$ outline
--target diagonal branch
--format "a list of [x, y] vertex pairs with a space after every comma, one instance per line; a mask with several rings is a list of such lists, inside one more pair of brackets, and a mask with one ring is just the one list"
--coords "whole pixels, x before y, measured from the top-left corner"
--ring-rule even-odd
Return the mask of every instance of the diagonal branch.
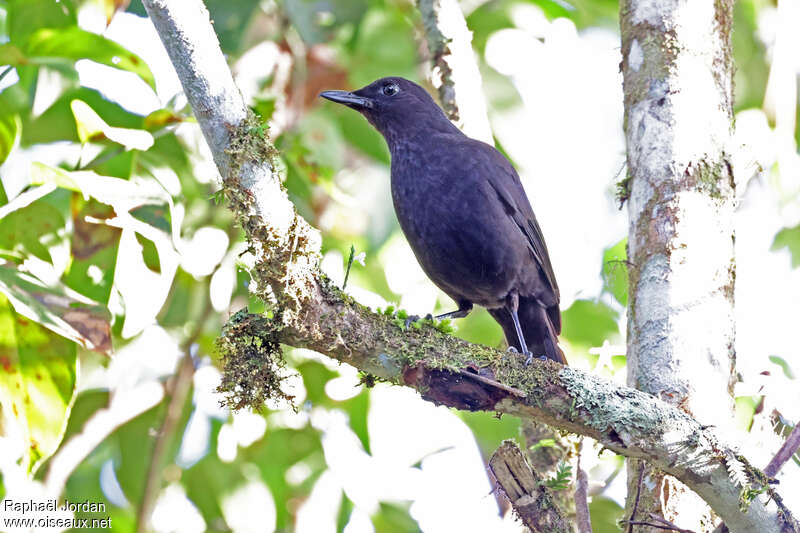
[[[142, 0], [170, 56], [222, 176], [224, 193], [251, 243], [253, 291], [271, 305], [272, 318], [238, 313], [228, 324], [222, 336], [227, 358], [243, 355], [251, 368], [268, 364], [264, 357], [276, 357], [276, 343], [314, 349], [393, 383], [414, 387], [429, 401], [463, 409], [497, 411], [544, 422], [557, 428], [591, 437], [613, 451], [629, 457], [641, 458], [681, 480], [703, 497], [734, 532], [800, 532], [800, 528], [766, 478], [715, 436], [713, 428], [703, 427], [690, 416], [649, 395], [552, 362], [536, 362], [529, 367], [505, 353], [452, 338], [427, 325], [405, 331], [395, 318], [373, 313], [334, 287], [318, 270], [319, 236], [295, 211], [272, 170], [272, 148], [250, 115], [232, 79], [201, 0]], [[475, 373], [503, 387], [463, 376], [463, 371]], [[739, 512], [740, 496], [747, 512]], [[729, 474], [734, 464], [737, 476]]]
[[527, 463], [519, 447], [512, 441], [504, 441], [490, 459], [489, 466], [496, 479], [498, 484], [523, 523], [536, 533], [544, 532], [553, 533], [572, 533], [573, 529], [567, 520], [565, 520], [553, 497], [553, 491], [544, 485], [542, 480], [539, 476]]
[[770, 477], [775, 477], [784, 465], [800, 448], [800, 423], [797, 423], [787, 439], [773, 458], [764, 470], [765, 474]]

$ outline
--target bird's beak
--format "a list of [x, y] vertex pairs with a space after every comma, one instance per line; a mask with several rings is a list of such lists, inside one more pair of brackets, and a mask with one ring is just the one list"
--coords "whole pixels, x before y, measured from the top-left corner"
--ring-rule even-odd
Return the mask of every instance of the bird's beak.
[[354, 109], [359, 110], [373, 107], [373, 103], [371, 99], [345, 91], [325, 91], [319, 94], [320, 96], [334, 102], [342, 104]]

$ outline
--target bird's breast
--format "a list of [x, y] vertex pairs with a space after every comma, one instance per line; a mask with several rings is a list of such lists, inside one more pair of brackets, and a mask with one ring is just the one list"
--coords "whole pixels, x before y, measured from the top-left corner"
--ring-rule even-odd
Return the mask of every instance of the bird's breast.
[[436, 285], [454, 299], [465, 299], [486, 307], [500, 306], [518, 276], [519, 255], [526, 253], [526, 245], [509, 241], [515, 235], [501, 206], [486, 195], [481, 188], [468, 180], [459, 180], [440, 170], [435, 164], [425, 167], [417, 161], [399, 168], [393, 162], [392, 171], [392, 196], [398, 220], [407, 240], [423, 270]]

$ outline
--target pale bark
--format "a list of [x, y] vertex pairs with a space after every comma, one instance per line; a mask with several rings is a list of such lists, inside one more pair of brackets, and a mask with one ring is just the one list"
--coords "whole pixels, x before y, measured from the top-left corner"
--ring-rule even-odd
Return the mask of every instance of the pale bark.
[[[755, 470], [736, 457], [734, 450], [717, 437], [715, 428], [702, 426], [689, 415], [649, 395], [552, 362], [535, 361], [526, 368], [520, 358], [450, 337], [426, 325], [405, 331], [394, 317], [373, 313], [336, 289], [316, 268], [319, 249], [318, 235], [297, 215], [271, 171], [269, 143], [247, 117], [247, 111], [231, 79], [202, 3], [198, 0], [142, 0], [174, 64], [223, 177], [225, 194], [251, 245], [255, 263], [250, 273], [257, 285], [256, 293], [271, 304], [272, 318], [237, 313], [226, 327], [220, 343], [225, 359], [243, 357], [251, 371], [269, 365], [269, 357], [280, 357], [277, 343], [313, 349], [386, 380], [416, 388], [427, 400], [464, 409], [483, 409], [534, 419], [564, 430], [590, 436], [617, 453], [646, 460], [682, 480], [705, 499], [735, 532], [800, 531], [778, 495]], [[744, 485], [767, 492], [754, 497], [746, 514], [738, 511], [742, 475], [732, 479], [728, 469], [744, 472]]]
[[[731, 80], [733, 67], [730, 41], [732, 0], [626, 0], [621, 7], [621, 22], [628, 174], [630, 293], [628, 332], [628, 384], [652, 394], [696, 417], [700, 422], [726, 429], [732, 420], [731, 382], [734, 358], [734, 233], [734, 184], [727, 149], [732, 129]], [[638, 510], [644, 517], [653, 513], [690, 530], [707, 531], [714, 529], [711, 511], [680, 483], [646, 467]], [[629, 495], [637, 492], [637, 466], [629, 465]], [[644, 527], [641, 531], [654, 532], [658, 529]]]

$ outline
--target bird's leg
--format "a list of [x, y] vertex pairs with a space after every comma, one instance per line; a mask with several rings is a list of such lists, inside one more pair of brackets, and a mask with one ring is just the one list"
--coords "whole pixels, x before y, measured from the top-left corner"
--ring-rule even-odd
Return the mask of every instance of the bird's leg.
[[529, 365], [532, 359], [533, 355], [528, 349], [524, 337], [520, 322], [519, 323], [518, 312], [519, 300], [517, 292], [510, 292], [506, 300], [506, 308], [509, 312], [512, 318], [517, 336], [522, 350], [522, 354], [526, 356], [525, 366]]
[[[458, 304], [459, 308], [455, 311], [433, 316], [429, 313], [423, 318], [428, 319], [433, 319], [440, 320], [465, 317], [469, 314], [473, 307], [472, 302], [466, 301], [460, 301]], [[421, 318], [417, 315], [410, 315], [405, 322], [405, 328], [407, 329], [411, 323], [415, 322]]]

